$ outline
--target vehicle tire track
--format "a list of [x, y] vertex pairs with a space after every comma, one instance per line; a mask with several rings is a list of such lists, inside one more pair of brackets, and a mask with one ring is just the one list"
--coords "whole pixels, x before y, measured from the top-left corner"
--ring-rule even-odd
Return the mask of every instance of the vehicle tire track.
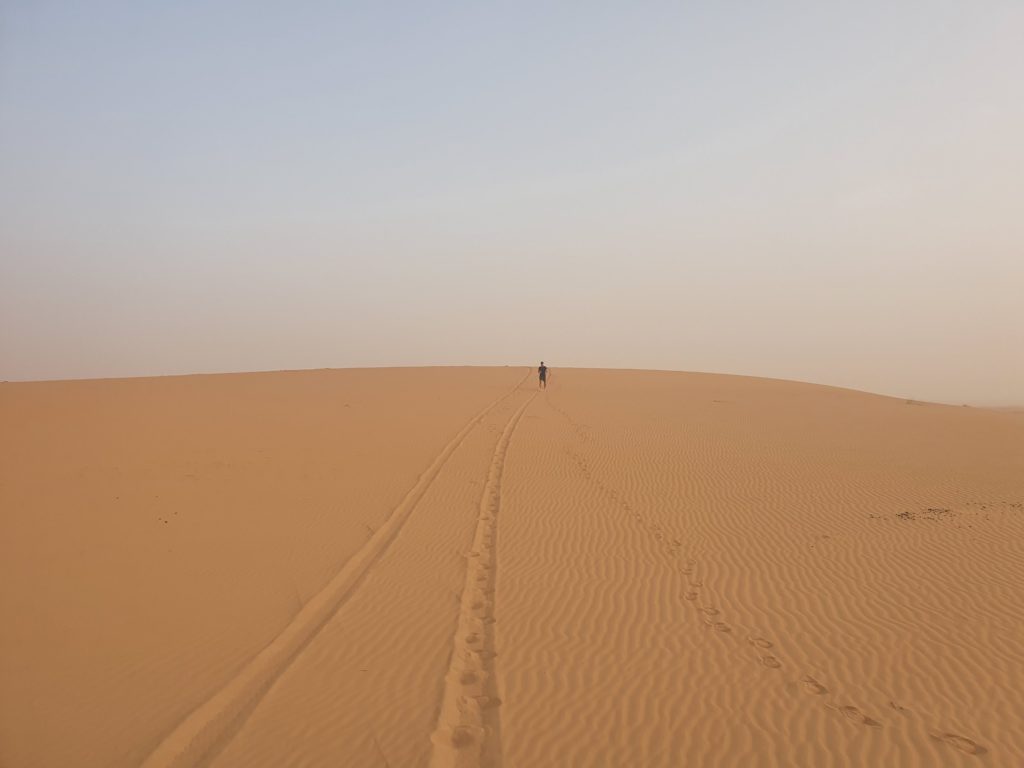
[[471, 418], [443, 449], [372, 536], [317, 593], [310, 598], [282, 631], [213, 696], [198, 707], [170, 732], [142, 764], [142, 768], [180, 768], [208, 763], [235, 734], [272, 685], [287, 669], [327, 622], [357, 589], [371, 568], [384, 554], [432, 483], [453, 453], [485, 416], [520, 389], [528, 374], [513, 388], [496, 399]]
[[499, 768], [502, 761], [498, 690], [495, 677], [494, 606], [495, 595], [497, 518], [500, 512], [502, 475], [510, 441], [522, 415], [536, 397], [536, 392], [518, 408], [507, 423], [496, 446], [481, 501], [472, 547], [467, 559], [467, 571], [449, 666], [446, 676], [438, 723], [433, 735], [431, 768]]

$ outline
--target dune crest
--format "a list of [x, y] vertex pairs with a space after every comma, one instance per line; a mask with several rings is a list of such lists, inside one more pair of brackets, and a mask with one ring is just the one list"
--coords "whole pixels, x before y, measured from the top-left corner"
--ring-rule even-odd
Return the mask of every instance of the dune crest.
[[1013, 412], [920, 403], [797, 382], [686, 373], [556, 369], [547, 391], [524, 368], [355, 370], [0, 385], [2, 537], [0, 603], [0, 764], [7, 766], [266, 766], [851, 765], [1010, 765], [1024, 760], [1024, 654], [1021, 538], [1024, 533], [1024, 422]]

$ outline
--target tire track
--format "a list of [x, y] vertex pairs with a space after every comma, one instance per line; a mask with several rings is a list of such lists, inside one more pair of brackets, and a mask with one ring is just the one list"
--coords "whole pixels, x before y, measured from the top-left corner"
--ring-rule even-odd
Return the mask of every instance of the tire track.
[[217, 693], [197, 708], [170, 732], [142, 764], [142, 768], [180, 768], [204, 763], [214, 757], [233, 736], [275, 681], [281, 676], [324, 625], [357, 589], [368, 572], [387, 550], [422, 497], [457, 448], [486, 415], [521, 388], [531, 373], [527, 373], [514, 388], [500, 396], [471, 418], [442, 450], [384, 522], [362, 548], [352, 556], [327, 584], [306, 602], [288, 625], [233, 678]]
[[480, 505], [479, 514], [471, 551], [468, 556], [466, 578], [461, 598], [459, 617], [437, 725], [433, 735], [432, 768], [498, 768], [502, 761], [498, 691], [494, 671], [494, 602], [495, 594], [497, 517], [500, 512], [502, 475], [510, 441], [522, 415], [536, 397], [536, 392], [509, 419], [496, 446]]

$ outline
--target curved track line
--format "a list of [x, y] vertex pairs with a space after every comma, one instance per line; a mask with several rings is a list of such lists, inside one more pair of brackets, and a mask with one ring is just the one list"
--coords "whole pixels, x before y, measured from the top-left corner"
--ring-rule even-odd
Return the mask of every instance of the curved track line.
[[460, 603], [460, 611], [437, 726], [433, 735], [432, 768], [497, 768], [501, 763], [501, 751], [499, 705], [494, 669], [494, 615], [497, 517], [500, 511], [502, 474], [510, 440], [523, 413], [536, 397], [535, 392], [509, 419], [496, 446], [480, 503], [478, 520], [468, 561], [465, 582]]
[[198, 707], [170, 732], [142, 764], [142, 768], [178, 768], [200, 764], [213, 758], [233, 735], [269, 689], [359, 585], [365, 575], [387, 550], [417, 504], [452, 454], [480, 421], [492, 410], [518, 390], [527, 379], [529, 372], [513, 389], [502, 395], [476, 414], [442, 450], [399, 504], [363, 547], [350, 557], [338, 573], [302, 607], [285, 628], [216, 694]]

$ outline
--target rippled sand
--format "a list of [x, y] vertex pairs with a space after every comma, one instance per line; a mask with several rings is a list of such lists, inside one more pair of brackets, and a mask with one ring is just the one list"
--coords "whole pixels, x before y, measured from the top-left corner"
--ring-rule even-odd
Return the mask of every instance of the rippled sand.
[[546, 392], [523, 367], [319, 371], [0, 385], [0, 766], [523, 766], [739, 766], [1016, 765], [1024, 759], [1024, 413], [928, 404], [787, 381], [682, 373], [556, 369]]

